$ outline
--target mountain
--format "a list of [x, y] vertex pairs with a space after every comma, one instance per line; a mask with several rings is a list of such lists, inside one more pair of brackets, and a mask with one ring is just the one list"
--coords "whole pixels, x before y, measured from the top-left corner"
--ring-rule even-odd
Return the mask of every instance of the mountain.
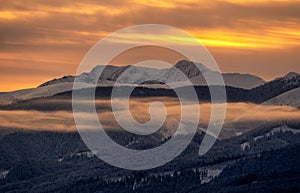
[[[250, 89], [246, 89], [231, 87], [229, 86], [225, 87], [227, 96], [227, 102], [248, 102], [266, 105], [286, 105], [295, 107], [299, 107], [299, 99], [300, 75], [296, 73], [290, 73], [285, 76], [281, 77], [257, 87]], [[72, 110], [70, 101], [67, 103], [61, 104], [57, 102], [58, 104], [51, 102], [51, 105], [46, 104], [48, 99], [72, 99], [72, 82], [65, 82], [63, 83], [51, 84], [47, 86], [44, 86], [33, 89], [24, 90], [13, 92], [9, 95], [1, 94], [0, 98], [2, 102], [0, 105], [0, 109], [13, 110], [23, 109], [24, 110], [39, 110], [43, 111], [52, 110]], [[167, 88], [156, 83], [156, 84], [150, 86], [148, 85], [141, 85], [133, 90], [131, 97], [155, 97], [159, 96], [176, 97], [176, 93], [171, 89]], [[110, 97], [114, 83], [110, 81], [98, 83], [95, 93], [96, 98]], [[210, 101], [210, 94], [208, 86], [194, 86], [196, 92], [200, 101]], [[92, 84], [84, 83], [80, 83], [83, 89], [76, 90], [75, 92], [79, 92], [81, 96], [85, 96], [87, 89], [92, 89]], [[124, 93], [122, 90], [132, 89], [130, 85], [125, 85], [114, 89], [119, 89], [120, 93]], [[212, 86], [217, 89], [223, 89], [223, 86]], [[181, 87], [176, 89], [184, 91], [185, 87]]]
[[[86, 88], [94, 86], [95, 82], [100, 87], [113, 86], [116, 81], [120, 83], [131, 84], [136, 85], [136, 83], [141, 83], [143, 87], [154, 88], [169, 88], [161, 82], [175, 83], [179, 88], [187, 79], [177, 70], [168, 68], [166, 69], [158, 69], [135, 66], [123, 66], [121, 67], [108, 65], [110, 66], [97, 66], [87, 73], [83, 73], [76, 78], [80, 81], [78, 88]], [[9, 104], [16, 101], [42, 97], [48, 97], [60, 93], [71, 91], [73, 87], [73, 83], [76, 77], [71, 75], [60, 78], [51, 80], [46, 82], [35, 88], [26, 89], [10, 92], [0, 94], [0, 105]], [[175, 64], [175, 67], [181, 71], [195, 86], [206, 86], [207, 84], [203, 75], [204, 74], [208, 76], [218, 74], [218, 72], [213, 71], [201, 64], [183, 60]], [[227, 73], [223, 73], [224, 83], [228, 86], [239, 88], [249, 89], [266, 83], [263, 79], [249, 74]], [[97, 77], [100, 73], [101, 70], [103, 72], [97, 81]]]
[[[300, 168], [300, 139], [300, 122], [281, 122], [268, 125], [229, 139], [218, 140], [210, 151], [202, 157], [198, 155], [199, 144], [203, 138], [203, 133], [198, 133], [190, 144], [182, 154], [171, 162], [164, 166], [145, 171], [132, 171], [119, 169], [111, 166], [98, 159], [82, 142], [78, 133], [47, 132], [29, 131], [21, 131], [2, 136], [0, 142], [0, 192], [7, 192], [120, 192], [124, 193], [131, 192], [171, 192], [246, 192], [250, 190], [254, 192], [299, 192]], [[165, 140], [154, 138], [139, 140], [140, 136], [133, 137], [125, 132], [109, 133], [120, 145], [130, 146], [132, 140], [137, 141], [133, 148], [137, 149], [153, 145], [153, 140], [157, 146]]]
[[[81, 81], [87, 83], [92, 83], [110, 81], [122, 83], [135, 84], [144, 82], [148, 81], [148, 85], [153, 80], [158, 80], [158, 82], [178, 82], [187, 81], [186, 77], [191, 80], [196, 85], [207, 85], [203, 75], [209, 76], [210, 75], [218, 74], [218, 72], [213, 71], [201, 64], [189, 61], [183, 60], [173, 65], [187, 76], [183, 77], [177, 70], [169, 68], [165, 69], [156, 69], [137, 66], [125, 66], [121, 67], [113, 66], [97, 66], [87, 73], [80, 74], [77, 78]], [[226, 85], [229, 86], [248, 89], [261, 85], [266, 82], [264, 80], [258, 77], [251, 75], [247, 74], [229, 73], [223, 73], [224, 79]], [[73, 82], [75, 78], [74, 76], [65, 76], [58, 79], [54, 79], [44, 83], [38, 87], [41, 87], [64, 82]], [[97, 80], [97, 75], [103, 70], [101, 77]], [[121, 78], [119, 76], [122, 74]]]
[[[91, 72], [82, 74], [78, 77], [79, 81], [79, 89], [93, 87], [97, 81], [96, 97], [105, 97], [110, 96], [111, 90], [116, 81], [123, 83], [123, 90], [130, 86], [136, 86], [136, 83], [144, 82], [134, 90], [133, 96], [177, 96], [167, 86], [161, 83], [165, 81], [173, 83], [179, 87], [186, 84], [180, 84], [188, 81], [173, 69], [155, 69], [143, 67], [132, 67], [128, 72], [129, 66], [122, 67], [110, 66], [96, 66]], [[284, 97], [288, 97], [290, 101], [287, 103], [282, 102], [282, 104], [297, 106], [297, 101], [299, 97], [296, 97], [297, 93], [290, 91], [300, 87], [300, 75], [296, 73], [292, 72], [284, 76], [263, 84], [263, 80], [257, 77], [248, 74], [228, 73], [222, 74], [226, 85], [227, 98], [229, 102], [250, 102], [259, 104], [263, 103], [289, 91]], [[26, 100], [43, 97], [50, 97], [56, 95], [70, 97], [72, 92], [74, 76], [66, 76], [62, 78], [51, 80], [41, 85], [37, 88], [27, 89], [0, 94], [0, 106], [8, 105], [21, 100]], [[174, 65], [189, 77], [195, 88], [200, 100], [208, 101], [210, 98], [209, 90], [206, 84], [204, 77], [195, 65], [198, 65], [205, 75], [217, 73], [200, 64], [196, 64], [188, 61], [181, 61]], [[98, 81], [96, 77], [102, 69], [104, 72]], [[159, 81], [148, 81], [152, 78]], [[222, 88], [222, 86], [215, 85], [214, 87], [218, 87]], [[279, 98], [275, 104], [279, 104]], [[273, 103], [264, 103], [268, 105]], [[123, 76], [119, 77], [122, 72]], [[84, 92], [84, 90], [80, 91], [77, 92]], [[251, 88], [256, 85], [258, 86]]]
[[286, 75], [282, 77], [274, 79], [274, 80], [257, 87], [250, 90], [251, 92], [249, 96], [249, 99], [251, 99], [257, 103], [261, 103], [269, 100], [288, 91], [295, 89], [300, 87], [300, 74], [293, 72], [291, 72]]
[[292, 72], [290, 72], [285, 76], [281, 78], [275, 79], [275, 80], [271, 82], [273, 86], [270, 86], [272, 91], [273, 90], [279, 85], [280, 86], [284, 85], [284, 89], [287, 89], [290, 90], [271, 99], [264, 104], [269, 105], [279, 105], [292, 106], [298, 108], [300, 108], [300, 90], [299, 86], [300, 82], [300, 74]]
[[[289, 91], [300, 87], [300, 75], [296, 73], [290, 73], [285, 76], [278, 78], [257, 87], [251, 89], [235, 88], [237, 87], [226, 86], [227, 102], [249, 102], [259, 104], [266, 102], [284, 93]], [[175, 92], [171, 89], [158, 87], [160, 88], [153, 87], [142, 86], [135, 88], [131, 95], [136, 97], [155, 96], [161, 96], [176, 97]], [[210, 101], [210, 94], [208, 86], [194, 86], [196, 92], [200, 101]], [[111, 86], [105, 87], [98, 86], [95, 93], [97, 97], [107, 97], [111, 95], [112, 87]], [[68, 98], [71, 97], [72, 93], [70, 90], [66, 92], [57, 94], [57, 96], [60, 96]], [[211, 87], [217, 89], [222, 89], [225, 87], [221, 86], [216, 85]], [[130, 85], [116, 88], [117, 89], [129, 89]], [[75, 91], [78, 92], [82, 92], [81, 94], [83, 97], [86, 89]], [[184, 91], [187, 87], [181, 87], [176, 89]], [[122, 91], [118, 92], [122, 94]], [[293, 76], [290, 75], [293, 74]]]

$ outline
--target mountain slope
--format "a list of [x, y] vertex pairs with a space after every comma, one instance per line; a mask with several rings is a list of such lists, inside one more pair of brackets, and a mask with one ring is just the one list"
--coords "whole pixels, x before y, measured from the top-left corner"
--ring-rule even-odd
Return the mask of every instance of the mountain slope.
[[[24, 100], [36, 98], [53, 96], [54, 95], [58, 93], [60, 93], [72, 90], [73, 86], [73, 82], [65, 81], [67, 82], [61, 81], [56, 82], [58, 83], [53, 84], [49, 84], [49, 85], [36, 88], [20, 90], [6, 93], [0, 95], [0, 104], [5, 105], [5, 104], [9, 104], [15, 101], [20, 100]], [[92, 85], [87, 83], [79, 83], [78, 88], [83, 88], [92, 87]]]
[[[260, 78], [249, 74], [231, 73], [224, 73], [222, 74], [224, 81], [225, 85], [228, 86], [237, 88], [250, 89], [257, 87], [264, 84], [265, 82], [264, 80]], [[202, 86], [207, 85], [207, 84], [204, 77], [202, 75], [198, 75], [198, 76], [193, 77], [189, 80], [194, 84], [192, 85]], [[206, 75], [214, 74], [218, 72], [207, 72]]]
[[291, 90], [280, 95], [266, 102], [265, 104], [270, 105], [290, 106], [297, 107], [295, 108], [300, 108], [300, 88], [296, 88], [296, 89]]
[[[294, 186], [300, 179], [299, 157], [300, 143], [300, 127], [299, 123], [285, 123], [281, 122], [264, 128], [256, 129], [248, 133], [230, 139], [218, 140], [211, 150], [203, 156], [197, 155], [202, 134], [196, 135], [193, 141], [185, 151], [177, 158], [165, 166], [142, 172], [138, 172], [119, 169], [108, 165], [94, 156], [92, 152], [86, 148], [77, 133], [29, 132], [17, 132], [0, 138], [0, 151], [1, 155], [0, 160], [0, 173], [6, 174], [0, 181], [0, 192], [94, 192], [98, 191], [113, 192], [167, 192], [173, 190], [172, 192], [208, 192], [212, 190], [216, 192], [245, 192], [250, 189], [257, 193], [271, 188], [275, 192], [299, 192], [299, 186]], [[116, 133], [114, 140], [129, 144], [133, 138], [126, 133]], [[142, 142], [149, 143], [150, 139]], [[143, 147], [143, 143], [138, 146]]]

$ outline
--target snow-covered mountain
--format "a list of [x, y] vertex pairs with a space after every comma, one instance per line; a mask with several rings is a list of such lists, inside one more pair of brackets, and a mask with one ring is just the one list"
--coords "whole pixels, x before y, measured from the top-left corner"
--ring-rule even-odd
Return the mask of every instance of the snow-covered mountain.
[[[158, 69], [142, 67], [138, 66], [125, 66], [121, 67], [113, 66], [97, 66], [88, 73], [84, 73], [78, 76], [78, 80], [85, 83], [92, 83], [110, 81], [122, 83], [133, 84], [139, 84], [147, 81], [151, 85], [151, 81], [155, 80], [155, 83], [160, 82], [174, 83], [175, 82], [183, 82], [189, 79], [195, 85], [206, 85], [206, 82], [204, 76], [212, 76], [218, 74], [218, 72], [213, 71], [201, 64], [189, 61], [183, 60], [175, 64], [175, 68]], [[259, 77], [247, 74], [229, 73], [223, 73], [224, 80], [226, 85], [239, 88], [250, 89], [256, 87], [265, 83], [265, 81]], [[44, 83], [39, 87], [65, 82], [73, 82], [75, 78], [74, 76], [65, 76], [58, 79], [54, 79], [50, 81]], [[101, 71], [103, 71], [98, 80], [97, 77]]]
[[[194, 86], [205, 86], [206, 82], [204, 76], [216, 75], [218, 72], [213, 71], [201, 64], [197, 64], [192, 62], [183, 60], [177, 63], [174, 68], [162, 69], [157, 69], [138, 66], [126, 66], [122, 67], [112, 66], [97, 66], [87, 73], [83, 73], [76, 78], [80, 81], [77, 88], [84, 88], [93, 87], [96, 82], [99, 89], [113, 86], [117, 82], [127, 85], [132, 85], [143, 84], [139, 87], [145, 87], [150, 89], [146, 92], [151, 92], [158, 88], [169, 88], [161, 82], [176, 83], [177, 87], [186, 85], [187, 78], [192, 82]], [[285, 76], [278, 78], [266, 83], [258, 77], [249, 74], [227, 73], [222, 74], [226, 86], [231, 86], [226, 88], [228, 101], [236, 101], [251, 102], [259, 104], [272, 100], [265, 104], [284, 105], [299, 107], [299, 95], [300, 75], [292, 72]], [[47, 97], [66, 92], [72, 91], [75, 76], [64, 76], [64, 77], [46, 82], [41, 85], [37, 88], [26, 89], [0, 94], [0, 105], [6, 105], [18, 100], [23, 100], [42, 97]], [[207, 94], [204, 87], [198, 89], [202, 96]], [[103, 72], [98, 80], [97, 77], [103, 69]], [[160, 96], [160, 93], [156, 93], [156, 96]], [[293, 91], [294, 88], [298, 90]], [[158, 90], [154, 92], [159, 92]]]

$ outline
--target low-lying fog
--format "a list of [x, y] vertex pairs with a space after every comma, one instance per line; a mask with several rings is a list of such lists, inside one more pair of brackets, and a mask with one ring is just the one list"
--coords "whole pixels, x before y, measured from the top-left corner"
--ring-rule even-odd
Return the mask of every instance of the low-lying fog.
[[[0, 110], [0, 128], [11, 128], [35, 130], [66, 131], [75, 131], [76, 127], [74, 123], [73, 115], [72, 111], [45, 111], [23, 110]], [[234, 129], [234, 123], [247, 123], [247, 127], [251, 126], [253, 129], [263, 123], [280, 120], [300, 120], [300, 110], [296, 108], [285, 106], [269, 106], [246, 103], [227, 103], [227, 110], [226, 114], [225, 125], [231, 125], [231, 127], [227, 126], [227, 128]], [[164, 127], [171, 130], [177, 127], [180, 116], [180, 104], [177, 99], [164, 97], [154, 98], [136, 98], [130, 100], [130, 111], [135, 120], [144, 123], [150, 120], [149, 107], [150, 104], [155, 101], [160, 101], [164, 104], [167, 115]], [[110, 100], [97, 100], [96, 103], [99, 120], [105, 129], [120, 129], [120, 127], [116, 121], [112, 112], [110, 109], [111, 107]], [[207, 103], [201, 103], [199, 105], [201, 113], [200, 114], [200, 122], [199, 126], [204, 129], [210, 117], [211, 108], [211, 104]], [[121, 100], [116, 102], [119, 118], [126, 122], [126, 110]], [[155, 122], [158, 119], [163, 118], [162, 114], [164, 109], [158, 106], [150, 108]], [[89, 121], [91, 113], [81, 112], [81, 116], [86, 118], [86, 121]], [[78, 102], [83, 106], [89, 103], [86, 101]], [[57, 103], [70, 102], [70, 101], [56, 100]], [[221, 103], [216, 105], [221, 107]]]

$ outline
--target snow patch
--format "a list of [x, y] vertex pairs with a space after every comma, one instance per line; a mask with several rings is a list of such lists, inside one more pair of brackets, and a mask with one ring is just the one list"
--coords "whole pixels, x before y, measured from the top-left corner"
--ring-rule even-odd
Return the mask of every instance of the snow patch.
[[220, 175], [223, 169], [221, 168], [208, 168], [206, 169], [201, 171], [200, 174], [201, 172], [200, 176], [201, 184], [209, 183], [212, 180]]
[[125, 146], [125, 147], [129, 147], [133, 145], [134, 144], [139, 143], [139, 140], [135, 140], [130, 142], [126, 145]]
[[294, 129], [291, 128], [285, 125], [283, 126], [282, 126], [274, 128], [269, 132], [263, 135], [258, 136], [254, 138], [254, 141], [256, 141], [263, 138], [270, 137], [277, 133], [281, 133], [290, 132], [293, 134], [299, 134], [300, 132], [300, 130]]
[[244, 152], [246, 149], [246, 148], [250, 149], [250, 147], [251, 147], [249, 142], [244, 142], [246, 143], [241, 144], [241, 148]]
[[80, 156], [78, 157], [82, 156], [86, 156], [88, 158], [92, 158], [96, 156], [94, 155], [98, 152], [94, 150], [92, 151], [80, 152], [75, 154], [75, 156]]
[[0, 174], [0, 179], [5, 179], [9, 173], [9, 170], [4, 170], [6, 171], [1, 171]]

